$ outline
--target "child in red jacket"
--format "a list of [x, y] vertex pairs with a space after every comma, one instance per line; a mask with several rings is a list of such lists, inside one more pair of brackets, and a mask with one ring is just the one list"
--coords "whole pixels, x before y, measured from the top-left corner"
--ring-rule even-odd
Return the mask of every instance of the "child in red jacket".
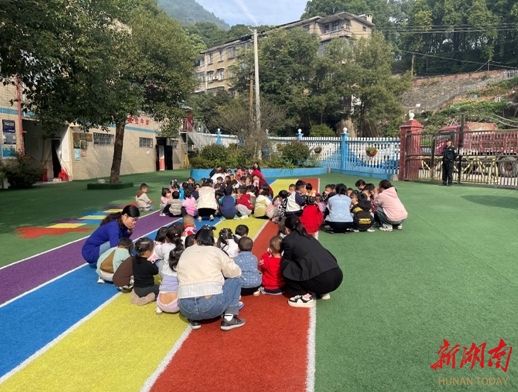
[[246, 219], [251, 215], [253, 211], [253, 207], [251, 203], [251, 199], [245, 187], [239, 187], [237, 190], [236, 208], [238, 213], [242, 219]]
[[259, 265], [259, 269], [262, 273], [262, 286], [261, 291], [263, 294], [276, 295], [281, 295], [285, 289], [285, 283], [283, 277], [281, 266], [281, 246], [282, 238], [279, 236], [275, 236], [271, 238], [268, 251], [260, 258]]
[[324, 218], [322, 213], [316, 204], [316, 200], [315, 197], [310, 196], [306, 198], [306, 205], [302, 212], [300, 219], [300, 222], [304, 227], [308, 233], [314, 237], [319, 230]]

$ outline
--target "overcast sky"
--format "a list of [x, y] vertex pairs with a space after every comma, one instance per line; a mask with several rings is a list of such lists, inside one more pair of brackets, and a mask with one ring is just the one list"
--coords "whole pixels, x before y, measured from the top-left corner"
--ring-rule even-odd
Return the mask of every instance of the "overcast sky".
[[263, 24], [270, 25], [278, 25], [298, 20], [304, 11], [307, 0], [197, 0], [203, 7], [212, 12], [218, 17], [224, 20], [231, 26], [236, 24], [259, 25]]

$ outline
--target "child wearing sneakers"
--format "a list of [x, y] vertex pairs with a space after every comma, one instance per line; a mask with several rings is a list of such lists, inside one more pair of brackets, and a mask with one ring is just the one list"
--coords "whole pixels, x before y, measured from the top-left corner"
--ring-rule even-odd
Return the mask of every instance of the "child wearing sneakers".
[[247, 295], [252, 294], [259, 295], [259, 290], [261, 285], [262, 279], [258, 269], [258, 261], [256, 256], [252, 254], [253, 240], [248, 237], [243, 237], [238, 241], [239, 254], [234, 258], [234, 262], [241, 268], [241, 295]]
[[147, 195], [148, 189], [148, 185], [144, 183], [142, 183], [140, 187], [139, 191], [137, 191], [135, 200], [140, 211], [153, 211], [154, 209], [152, 202]]
[[264, 254], [263, 254], [259, 262], [259, 268], [262, 273], [262, 286], [261, 291], [263, 294], [276, 295], [281, 295], [285, 289], [285, 285], [282, 273], [281, 264], [282, 255], [281, 254], [281, 246], [282, 238], [279, 236], [275, 236], [270, 239], [268, 251]]

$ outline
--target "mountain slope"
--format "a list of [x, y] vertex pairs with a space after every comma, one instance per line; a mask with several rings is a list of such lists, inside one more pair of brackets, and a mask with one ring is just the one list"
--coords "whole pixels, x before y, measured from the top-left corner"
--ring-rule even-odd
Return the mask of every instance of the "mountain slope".
[[193, 24], [197, 22], [211, 22], [216, 24], [221, 29], [228, 30], [229, 26], [226, 22], [216, 16], [211, 12], [208, 11], [194, 0], [158, 0], [158, 5], [165, 10], [168, 15], [178, 20], [184, 24]]

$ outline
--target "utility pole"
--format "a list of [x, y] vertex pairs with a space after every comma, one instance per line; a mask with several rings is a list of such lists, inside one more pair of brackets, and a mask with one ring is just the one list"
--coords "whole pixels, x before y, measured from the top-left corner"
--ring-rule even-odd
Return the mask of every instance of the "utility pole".
[[411, 75], [413, 78], [414, 74], [414, 68], [415, 54], [412, 54], [411, 65]]
[[260, 97], [259, 74], [258, 51], [258, 38], [257, 29], [254, 29], [253, 34], [254, 32], [254, 60], [255, 82], [255, 89], [256, 119], [256, 130], [259, 131], [261, 130], [261, 124], [260, 101]]
[[490, 70], [490, 61], [489, 59], [487, 63], [488, 65], [487, 71], [489, 72]]
[[254, 127], [253, 128], [254, 122], [254, 109], [253, 105], [254, 99], [254, 81], [253, 77], [252, 72], [250, 72], [249, 77], [250, 88], [249, 93], [249, 107], [250, 127], [250, 131], [252, 131]]

